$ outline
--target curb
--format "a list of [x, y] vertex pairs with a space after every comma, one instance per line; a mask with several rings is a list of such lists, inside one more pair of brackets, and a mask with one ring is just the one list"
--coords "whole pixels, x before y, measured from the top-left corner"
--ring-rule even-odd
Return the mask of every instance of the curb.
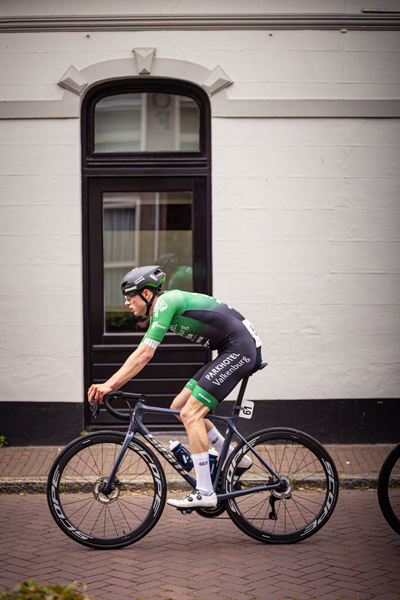
[[[0, 478], [0, 494], [46, 494], [47, 478], [38, 476], [29, 478], [5, 477]], [[340, 489], [344, 489], [348, 490], [355, 489], [359, 489], [376, 488], [378, 483], [378, 474], [372, 473], [368, 474], [365, 473], [349, 475], [347, 474], [339, 475], [340, 483]], [[167, 476], [167, 485], [169, 490], [174, 491], [187, 490], [191, 488], [181, 477]], [[135, 484], [135, 489], [144, 489], [148, 488], [148, 482], [144, 481]], [[84, 486], [77, 481], [80, 491]], [[72, 488], [70, 492], [77, 491]]]

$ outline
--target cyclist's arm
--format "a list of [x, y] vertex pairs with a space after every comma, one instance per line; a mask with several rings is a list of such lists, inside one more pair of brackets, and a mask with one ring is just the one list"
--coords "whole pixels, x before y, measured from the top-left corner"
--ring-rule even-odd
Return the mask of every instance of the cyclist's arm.
[[107, 381], [101, 384], [93, 384], [90, 388], [88, 394], [88, 399], [91, 404], [93, 398], [97, 403], [102, 404], [104, 395], [121, 387], [142, 370], [145, 365], [149, 362], [155, 353], [155, 349], [145, 343], [141, 343], [137, 349], [131, 354], [119, 370]]

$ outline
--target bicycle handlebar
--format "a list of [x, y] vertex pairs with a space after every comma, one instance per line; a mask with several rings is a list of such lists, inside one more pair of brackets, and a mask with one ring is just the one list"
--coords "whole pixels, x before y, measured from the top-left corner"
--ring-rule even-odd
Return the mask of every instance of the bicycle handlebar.
[[137, 394], [119, 391], [114, 391], [107, 394], [103, 397], [104, 404], [107, 410], [111, 415], [120, 420], [126, 421], [130, 421], [131, 416], [116, 409], [111, 406], [111, 400], [118, 398], [132, 399], [137, 401], [141, 400], [146, 402], [146, 396], [141, 394]]

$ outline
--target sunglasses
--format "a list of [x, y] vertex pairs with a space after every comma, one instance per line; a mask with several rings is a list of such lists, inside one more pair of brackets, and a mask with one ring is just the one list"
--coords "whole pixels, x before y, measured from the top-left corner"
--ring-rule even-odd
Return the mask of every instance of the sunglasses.
[[139, 295], [139, 291], [138, 293], [128, 294], [125, 295], [125, 301], [126, 301], [130, 302], [134, 296]]

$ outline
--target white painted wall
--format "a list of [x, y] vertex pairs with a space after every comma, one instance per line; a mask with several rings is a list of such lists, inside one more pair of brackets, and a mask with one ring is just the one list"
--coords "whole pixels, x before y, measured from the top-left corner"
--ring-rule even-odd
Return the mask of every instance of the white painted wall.
[[0, 365], [1, 372], [0, 397], [1, 401], [81, 401], [83, 388], [82, 363], [82, 283], [80, 157], [80, 137], [78, 120], [2, 120], [0, 124], [0, 185], [1, 193], [0, 216]]
[[359, 13], [361, 9], [374, 10], [400, 10], [400, 0], [323, 0], [278, 0], [218, 0], [133, 0], [77, 0], [18, 0], [1, 0], [1, 14], [6, 16], [49, 15], [106, 15], [110, 14], [131, 15], [132, 13], [140, 15], [164, 15], [221, 14], [303, 14], [311, 13], [332, 14], [348, 14]]
[[253, 323], [264, 343], [264, 358], [271, 366], [251, 381], [251, 393], [258, 398], [366, 398], [397, 397], [400, 383], [399, 301], [400, 295], [400, 207], [398, 201], [400, 162], [399, 147], [400, 123], [392, 120], [268, 119], [216, 119], [213, 123], [214, 172], [213, 185], [214, 276], [215, 292], [220, 298], [240, 308]]
[[[264, 342], [264, 357], [271, 366], [251, 382], [249, 393], [254, 398], [351, 398], [398, 397], [399, 382], [399, 123], [392, 119], [213, 119], [213, 226], [214, 294], [242, 310], [257, 328]], [[0, 121], [0, 366], [0, 400], [81, 401], [83, 395], [80, 137], [78, 119]], [[79, 71], [101, 61], [132, 57], [133, 47], [157, 47], [157, 57], [184, 60], [212, 69], [219, 64], [234, 82], [227, 90], [229, 99], [399, 99], [400, 32], [323, 31], [155, 31], [151, 32], [4, 34], [0, 36], [0, 100], [58, 100], [65, 93], [56, 83], [72, 63]], [[162, 3], [164, 12], [276, 12], [276, 2], [195, 2], [172, 2]], [[25, 2], [3, 1], [0, 10], [2, 15], [64, 14], [66, 2], [30, 2], [28, 13]], [[68, 13], [91, 14], [129, 12], [132, 3], [96, 2], [96, 12], [88, 1], [68, 4]], [[301, 4], [307, 11], [358, 12], [374, 3], [333, 1], [322, 3], [310, 1]], [[136, 2], [136, 11], [146, 14], [160, 12], [160, 3]], [[279, 13], [295, 9], [290, 0], [280, 3]]]

